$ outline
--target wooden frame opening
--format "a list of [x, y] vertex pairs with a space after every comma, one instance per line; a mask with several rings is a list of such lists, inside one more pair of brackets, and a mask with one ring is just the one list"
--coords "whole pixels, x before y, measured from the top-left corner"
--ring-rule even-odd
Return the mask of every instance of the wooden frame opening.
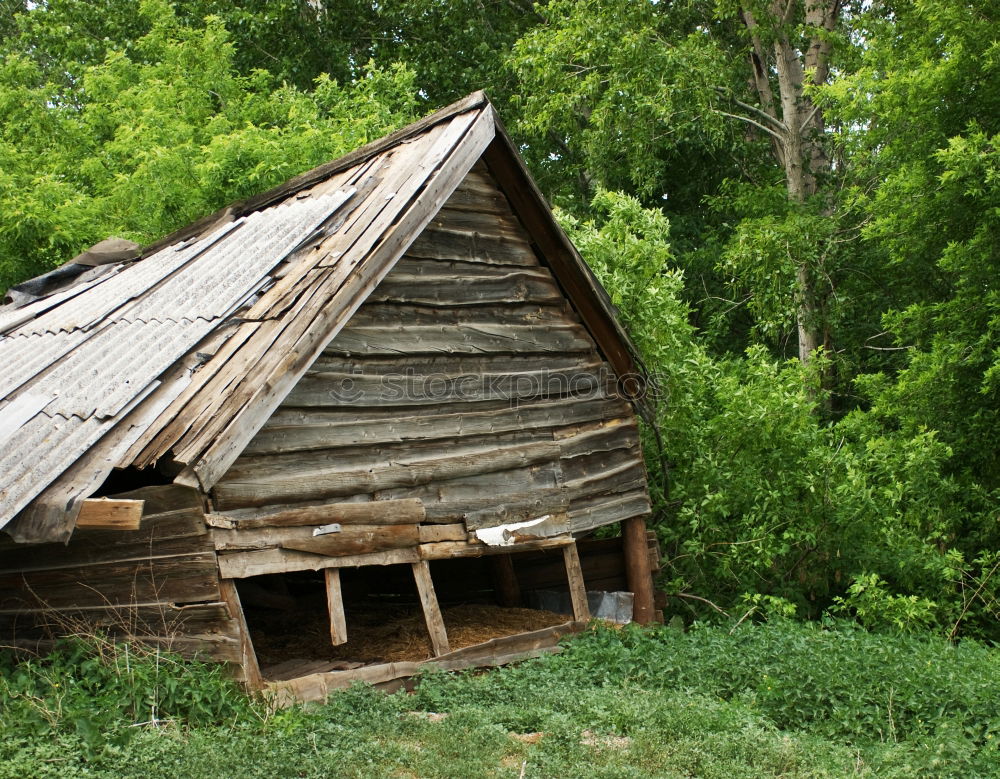
[[[228, 600], [243, 620], [245, 638], [243, 655], [249, 681], [279, 682], [314, 673], [343, 672], [388, 663], [433, 661], [472, 647], [573, 623], [584, 623], [590, 618], [578, 551], [574, 542], [545, 550], [534, 550], [534, 562], [515, 564], [524, 552], [395, 564], [269, 574], [227, 581]], [[531, 571], [554, 565], [560, 569], [557, 586], [571, 594], [571, 613], [531, 607], [524, 595], [545, 579], [536, 580]], [[529, 587], [522, 594], [522, 576]]]

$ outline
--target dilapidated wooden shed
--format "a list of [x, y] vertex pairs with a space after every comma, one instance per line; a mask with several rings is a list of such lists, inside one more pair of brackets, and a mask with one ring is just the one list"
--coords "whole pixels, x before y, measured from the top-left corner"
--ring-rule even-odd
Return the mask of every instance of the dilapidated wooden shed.
[[[304, 611], [324, 621], [327, 646], [350, 644], [353, 625], [381, 620], [380, 606], [415, 604], [435, 662], [449, 668], [498, 662], [542, 650], [589, 618], [586, 589], [632, 591], [637, 621], [654, 618], [650, 569], [657, 559], [644, 525], [650, 508], [636, 422], [643, 387], [642, 370], [603, 290], [554, 220], [487, 99], [480, 93], [247, 202], [237, 203], [136, 253], [106, 245], [12, 291], [13, 301], [0, 314], [0, 528], [0, 643], [23, 644], [82, 623], [229, 662], [253, 685], [277, 680], [301, 698], [359, 678], [382, 682], [412, 673], [422, 660], [364, 665], [294, 651], [305, 644]], [[455, 649], [441, 602], [490, 601], [504, 609], [522, 605], [529, 590], [568, 590], [574, 619]], [[290, 660], [269, 666], [260, 649], [271, 641], [291, 646]], [[587, 542], [593, 529], [622, 521], [622, 537]]]

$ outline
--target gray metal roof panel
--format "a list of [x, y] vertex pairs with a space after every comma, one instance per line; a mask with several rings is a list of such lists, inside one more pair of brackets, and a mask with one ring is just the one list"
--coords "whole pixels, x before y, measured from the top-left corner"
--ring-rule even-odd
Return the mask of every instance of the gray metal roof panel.
[[[41, 333], [58, 333], [88, 327], [104, 319], [136, 298], [145, 294], [155, 285], [212, 246], [242, 224], [241, 220], [223, 225], [201, 240], [165, 248], [153, 255], [124, 268], [83, 293], [31, 321], [9, 334], [8, 338]], [[0, 360], [4, 343], [0, 340]]]
[[6, 443], [0, 452], [0, 472], [3, 476], [0, 486], [0, 501], [7, 519], [21, 509], [41, 491], [65, 471], [91, 446], [106, 432], [106, 425], [95, 417], [85, 420], [74, 417], [67, 419], [39, 413], [21, 427]]
[[84, 342], [90, 335], [85, 331], [75, 331], [71, 333], [55, 334], [44, 333], [14, 338], [0, 338], [0, 365], [4, 365], [0, 375], [0, 398], [7, 397]]
[[148, 294], [143, 296], [115, 315], [116, 319], [127, 321], [175, 321], [201, 319], [211, 320], [223, 316], [260, 284], [270, 270], [346, 201], [352, 192], [337, 192], [325, 196], [298, 200], [250, 215], [241, 227], [181, 269]]

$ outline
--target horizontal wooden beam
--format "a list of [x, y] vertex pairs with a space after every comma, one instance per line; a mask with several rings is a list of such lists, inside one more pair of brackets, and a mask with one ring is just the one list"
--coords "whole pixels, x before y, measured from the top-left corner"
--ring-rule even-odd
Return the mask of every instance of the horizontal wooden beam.
[[140, 500], [97, 498], [84, 500], [76, 522], [76, 527], [83, 529], [131, 530], [139, 530], [145, 501]]
[[239, 530], [272, 527], [297, 527], [335, 523], [346, 525], [375, 525], [418, 524], [425, 519], [424, 505], [420, 499], [397, 499], [352, 503], [333, 503], [295, 508], [244, 519], [238, 519], [219, 514], [207, 515], [206, 520], [210, 526], [226, 529]]

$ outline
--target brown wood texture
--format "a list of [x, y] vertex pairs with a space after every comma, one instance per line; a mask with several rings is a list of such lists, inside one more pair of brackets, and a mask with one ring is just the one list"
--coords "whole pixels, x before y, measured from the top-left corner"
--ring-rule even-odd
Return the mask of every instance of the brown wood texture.
[[428, 562], [422, 560], [412, 564], [412, 569], [434, 654], [439, 657], [450, 651], [445, 623], [438, 603], [431, 576]]
[[647, 535], [644, 517], [634, 517], [622, 522], [626, 575], [629, 587], [634, 595], [633, 620], [642, 626], [654, 621], [655, 608], [654, 603], [652, 577]]
[[368, 554], [332, 556], [276, 548], [220, 553], [218, 559], [219, 572], [225, 578], [243, 578], [260, 575], [312, 570], [317, 571], [332, 567], [351, 567], [377, 565], [409, 564], [421, 559], [418, 546]]
[[173, 485], [146, 488], [112, 497], [122, 500], [145, 501], [145, 511], [137, 531], [78, 529], [68, 544], [47, 544], [0, 550], [0, 609], [72, 608], [93, 606], [113, 609], [133, 603], [184, 603], [219, 600], [218, 582], [212, 545], [203, 522], [200, 497], [195, 491]]
[[239, 667], [242, 679], [252, 691], [263, 687], [263, 680], [244, 614], [235, 582], [230, 579], [223, 579], [220, 583], [221, 596], [237, 625], [237, 635], [239, 643], [240, 658]]
[[577, 546], [574, 542], [563, 547], [563, 555], [566, 574], [572, 605], [575, 620], [587, 622], [590, 618], [588, 599]]
[[328, 556], [359, 555], [413, 547], [419, 543], [417, 524], [401, 525], [345, 526], [341, 532], [295, 538], [286, 538], [281, 544], [282, 548]]
[[144, 502], [140, 500], [115, 500], [104, 498], [83, 500], [76, 522], [76, 529], [137, 530], [138, 531], [143, 510]]
[[334, 646], [346, 643], [348, 639], [340, 575], [340, 570], [336, 568], [329, 568], [324, 571], [330, 629], [331, 642]]
[[250, 518], [222, 518], [229, 524], [221, 525], [230, 529], [243, 530], [259, 528], [271, 528], [313, 526], [335, 523], [344, 525], [367, 524], [373, 525], [414, 524], [423, 521], [426, 515], [422, 502], [414, 498], [347, 503], [332, 503], [308, 506], [265, 514]]

